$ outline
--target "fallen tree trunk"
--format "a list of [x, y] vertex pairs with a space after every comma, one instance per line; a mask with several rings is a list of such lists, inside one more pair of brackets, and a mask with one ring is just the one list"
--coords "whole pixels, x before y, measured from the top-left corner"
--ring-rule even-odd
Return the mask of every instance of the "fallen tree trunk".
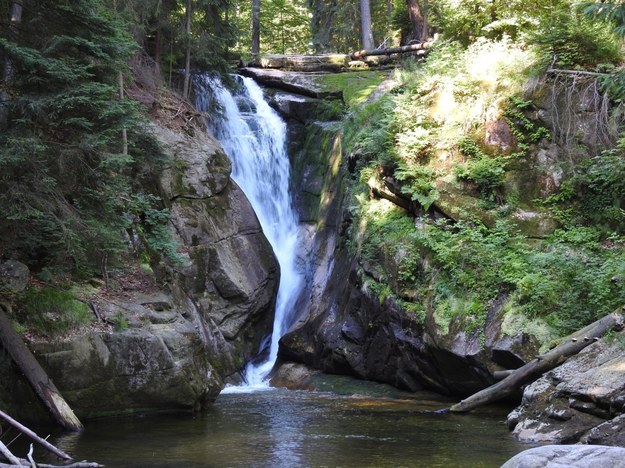
[[39, 397], [49, 410], [53, 417], [62, 427], [71, 431], [82, 431], [84, 427], [62, 396], [47, 374], [24, 343], [22, 339], [15, 331], [3, 308], [0, 306], [0, 341], [20, 370], [24, 374]]
[[506, 378], [454, 405], [448, 409], [452, 412], [468, 412], [479, 406], [497, 401], [510, 395], [523, 385], [532, 381], [544, 373], [560, 365], [570, 357], [576, 354], [609, 331], [623, 329], [624, 319], [620, 313], [614, 312], [591, 324], [579, 331], [571, 335], [559, 345], [546, 353], [535, 358], [531, 361], [513, 372]]
[[50, 443], [46, 440], [38, 436], [38, 435], [28, 428], [9, 416], [9, 415], [0, 410], [0, 418], [27, 436], [32, 440], [38, 443], [55, 455], [62, 459], [67, 460], [73, 460], [73, 458]]
[[384, 55], [399, 54], [411, 52], [422, 51], [430, 48], [433, 42], [429, 41], [431, 42], [426, 42], [398, 47], [387, 48], [379, 49], [367, 49], [354, 52], [350, 55], [353, 60], [357, 60], [369, 56], [379, 56]]

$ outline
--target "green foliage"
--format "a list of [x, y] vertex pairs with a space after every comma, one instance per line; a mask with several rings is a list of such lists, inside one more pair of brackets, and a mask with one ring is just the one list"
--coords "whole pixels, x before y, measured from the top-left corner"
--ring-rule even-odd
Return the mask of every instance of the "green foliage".
[[93, 322], [93, 316], [89, 308], [86, 304], [75, 299], [70, 292], [46, 287], [40, 289], [31, 287], [17, 297], [18, 315], [19, 323], [27, 329], [38, 334], [49, 335], [66, 333]]
[[315, 78], [316, 82], [321, 84], [325, 90], [332, 91], [342, 91], [345, 104], [349, 107], [353, 107], [364, 103], [365, 101], [382, 81], [389, 76], [386, 72], [372, 70], [370, 71], [359, 71], [347, 73], [327, 74], [321, 75]]
[[458, 148], [461, 153], [468, 158], [468, 161], [455, 167], [455, 171], [456, 177], [460, 180], [466, 180], [475, 183], [481, 195], [485, 198], [494, 202], [498, 194], [504, 183], [505, 163], [501, 157], [490, 157], [483, 153], [476, 143], [472, 140], [467, 138], [461, 141]]
[[270, 0], [262, 2], [261, 13], [261, 50], [265, 53], [301, 53], [310, 52], [311, 38], [309, 26], [310, 21], [309, 12], [304, 1]]
[[607, 25], [589, 19], [585, 16], [579, 14], [570, 5], [557, 9], [543, 19], [540, 28], [530, 36], [531, 42], [536, 45], [542, 58], [543, 66], [551, 65], [558, 68], [592, 68], [601, 63], [614, 63], [619, 61], [621, 57], [620, 44]]
[[608, 2], [600, 1], [602, 2], [582, 2], [577, 6], [582, 12], [587, 17], [609, 23], [616, 34], [621, 37], [625, 37], [625, 5], [622, 1]]
[[419, 165], [408, 165], [402, 162], [394, 173], [395, 178], [404, 183], [402, 186], [402, 193], [410, 195], [411, 201], [417, 201], [427, 211], [433, 202], [437, 200], [439, 195], [435, 188], [434, 182], [436, 173], [430, 167]]
[[[9, 98], [7, 124], [0, 136], [0, 235], [3, 241], [0, 247], [0, 255], [11, 253], [39, 268], [49, 265], [61, 266], [73, 272], [93, 272], [114, 255], [127, 249], [122, 233], [127, 226], [128, 204], [143, 181], [157, 173], [163, 158], [163, 152], [152, 136], [144, 132], [139, 108], [132, 100], [119, 100], [118, 73], [125, 72], [125, 64], [137, 47], [122, 20], [99, 0], [74, 0], [67, 2], [42, 2], [38, 7], [25, 10], [20, 33], [13, 41], [0, 37], [0, 48], [10, 63], [12, 72], [6, 84]], [[129, 154], [122, 154], [122, 128], [128, 132]]]
[[123, 312], [119, 311], [118, 312], [115, 316], [114, 316], [112, 320], [116, 330], [119, 331], [123, 331], [128, 329], [129, 325], [127, 321], [124, 316]]
[[[313, 50], [318, 53], [327, 52], [350, 53], [361, 48], [360, 3], [332, 0], [307, 0], [311, 13], [311, 27]], [[392, 33], [389, 29], [390, 17], [387, 3], [382, 1], [371, 1], [372, 30], [375, 46], [384, 44], [388, 46], [392, 45]], [[393, 0], [394, 7], [400, 6], [402, 2]]]
[[495, 158], [483, 157], [477, 160], [471, 161], [456, 167], [456, 175], [459, 180], [467, 180], [475, 183], [482, 196], [494, 202], [498, 192], [502, 187], [504, 183], [505, 165], [501, 158]]
[[389, 130], [394, 103], [387, 97], [357, 109], [355, 112], [351, 114], [345, 124], [345, 134], [346, 146], [352, 149], [353, 152], [361, 155], [359, 162], [361, 165], [373, 160], [384, 161], [391, 159], [390, 154], [393, 148], [393, 136]]
[[622, 139], [617, 148], [605, 152], [589, 161], [579, 174], [572, 181], [579, 196], [578, 213], [581, 222], [590, 223], [601, 226], [608, 232], [624, 233], [625, 211], [625, 159], [622, 154], [625, 147], [625, 139]]
[[545, 127], [527, 117], [527, 113], [536, 110], [532, 102], [515, 96], [511, 96], [507, 100], [504, 111], [504, 115], [516, 139], [517, 146], [519, 151], [516, 155], [511, 155], [521, 157], [525, 155], [531, 144], [537, 144], [543, 137], [547, 139], [551, 137], [549, 130]]
[[402, 210], [389, 208], [389, 202], [361, 199], [359, 230], [362, 234], [360, 253], [369, 265], [374, 265], [379, 284], [374, 291], [385, 291], [385, 297], [401, 295], [408, 291], [419, 301], [431, 297], [429, 308], [443, 331], [455, 316], [462, 316], [467, 331], [480, 331], [488, 311], [496, 299], [505, 293], [510, 299], [509, 308], [531, 320], [541, 320], [562, 336], [579, 329], [625, 303], [625, 291], [620, 283], [625, 276], [625, 251], [621, 243], [603, 244], [601, 232], [592, 227], [580, 227], [558, 230], [549, 238], [537, 243], [516, 232], [508, 222], [502, 220], [490, 229], [476, 222], [459, 222], [420, 220], [416, 229], [412, 220]]
[[[544, 67], [556, 55], [555, 67], [578, 67], [601, 66], [601, 71], [612, 72], [620, 52], [606, 26], [580, 17], [566, 0], [551, 2], [541, 0], [504, 2], [431, 0], [431, 21], [443, 29], [445, 36], [459, 36], [468, 49], [452, 42], [438, 41], [424, 62], [405, 65], [395, 76], [401, 85], [385, 102], [354, 109], [346, 133], [346, 147], [360, 157], [357, 167], [359, 184], [355, 189], [353, 240], [374, 293], [421, 305], [445, 332], [457, 316], [469, 332], [480, 333], [490, 310], [505, 297], [507, 312], [544, 331], [541, 336], [567, 335], [625, 303], [625, 292], [620, 281], [625, 275], [625, 252], [623, 241], [625, 186], [624, 143], [576, 169], [577, 175], [544, 201], [560, 223], [560, 228], [547, 238], [535, 239], [518, 232], [519, 220], [503, 209], [485, 225], [466, 214], [453, 214], [455, 221], [416, 218], [382, 200], [372, 199], [366, 185], [384, 184], [384, 178], [393, 177], [404, 195], [428, 208], [439, 197], [441, 207], [465, 195], [448, 175], [450, 171], [475, 185], [484, 199], [493, 201], [502, 197], [506, 166], [531, 151], [544, 139], [551, 138], [548, 130], [530, 117], [537, 111], [533, 103], [522, 98], [522, 83], [532, 72], [524, 66], [532, 62], [532, 53], [508, 39], [493, 41], [482, 39], [506, 34], [536, 44]], [[519, 146], [504, 155], [480, 142], [485, 123], [504, 116]], [[458, 152], [465, 160], [458, 164]]]
[[604, 250], [574, 249], [564, 243], [564, 238], [561, 243], [551, 245], [542, 250], [532, 252], [528, 257], [530, 269], [517, 283], [515, 299], [523, 313], [529, 317], [542, 317], [563, 335], [570, 333], [599, 318], [622, 305], [625, 300], [625, 293], [622, 287], [612, 281], [613, 277], [621, 275], [625, 272], [625, 256], [622, 251], [609, 252]]

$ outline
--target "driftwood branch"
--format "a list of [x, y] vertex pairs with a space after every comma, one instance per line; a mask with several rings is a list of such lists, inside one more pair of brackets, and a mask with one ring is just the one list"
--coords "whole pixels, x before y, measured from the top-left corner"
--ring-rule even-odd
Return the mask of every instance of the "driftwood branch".
[[[105, 466], [100, 464], [92, 462], [81, 461], [69, 464], [59, 465], [55, 465], [38, 463], [36, 464], [37, 468], [102, 468]], [[18, 468], [29, 467], [31, 463], [27, 460], [21, 458], [17, 460], [17, 464], [8, 464], [0, 463], [0, 468]]]
[[49, 410], [53, 417], [62, 427], [71, 431], [80, 431], [84, 429], [82, 424], [71, 409], [47, 374], [24, 343], [20, 336], [16, 332], [4, 311], [0, 306], [0, 341], [20, 370], [25, 376], [41, 400]]
[[609, 331], [622, 329], [624, 325], [624, 318], [620, 313], [614, 312], [593, 323], [570, 336], [559, 345], [546, 353], [539, 356], [520, 368], [511, 373], [508, 377], [454, 405], [450, 408], [450, 412], [468, 412], [479, 406], [497, 401], [510, 395], [523, 385], [534, 380], [544, 373], [556, 367], [564, 362], [570, 357], [576, 354]]
[[72, 460], [73, 458], [50, 443], [44, 439], [40, 437], [30, 429], [18, 422], [2, 411], [0, 411], [0, 418], [2, 419], [12, 426], [26, 435], [34, 441], [41, 445], [49, 451], [57, 456], [62, 459], [67, 460]]
[[19, 460], [10, 451], [2, 441], [0, 441], [0, 454], [8, 461], [13, 464], [20, 464]]
[[34, 448], [32, 442], [29, 447], [29, 450], [27, 454], [27, 459], [30, 464], [30, 467], [33, 468], [37, 468], [36, 464], [33, 458], [33, 454]]
[[379, 56], [384, 55], [399, 54], [411, 52], [422, 51], [430, 48], [433, 42], [424, 42], [422, 43], [409, 45], [398, 47], [387, 48], [377, 49], [367, 49], [354, 52], [351, 54], [351, 58], [355, 60], [363, 58], [369, 56]]

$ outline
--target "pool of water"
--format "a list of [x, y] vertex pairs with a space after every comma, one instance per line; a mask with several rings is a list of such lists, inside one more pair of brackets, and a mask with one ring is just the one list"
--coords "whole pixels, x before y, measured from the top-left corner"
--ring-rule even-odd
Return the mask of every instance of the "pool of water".
[[[79, 434], [53, 434], [50, 441], [79, 460], [96, 461], [110, 467], [404, 467], [498, 467], [511, 456], [529, 447], [516, 442], [507, 431], [504, 421], [509, 407], [488, 407], [467, 415], [435, 414], [434, 410], [449, 406], [450, 401], [430, 393], [404, 393], [387, 386], [357, 381], [344, 377], [322, 376], [315, 381], [315, 391], [297, 391], [282, 389], [220, 395], [208, 411], [200, 414], [165, 414], [86, 421], [86, 432]], [[36, 459], [43, 461], [46, 457], [36, 453]]]

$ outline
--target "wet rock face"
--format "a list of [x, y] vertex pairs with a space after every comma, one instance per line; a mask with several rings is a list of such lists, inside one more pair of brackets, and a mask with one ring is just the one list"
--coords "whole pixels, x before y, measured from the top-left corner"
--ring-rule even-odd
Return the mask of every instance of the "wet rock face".
[[608, 345], [603, 340], [590, 346], [554, 370], [549, 372], [525, 389], [521, 406], [508, 416], [508, 424], [516, 437], [525, 442], [575, 443], [579, 441], [592, 444], [619, 445], [625, 444], [625, 366], [623, 362], [625, 351], [617, 345]]
[[186, 251], [189, 260], [186, 265], [174, 267], [170, 273], [172, 277], [171, 287], [176, 303], [183, 305], [198, 324], [204, 341], [223, 377], [233, 374], [258, 352], [262, 339], [271, 332], [274, 305], [279, 279], [279, 268], [270, 245], [263, 234], [258, 219], [243, 192], [230, 178], [231, 164], [218, 143], [206, 134], [198, 135], [194, 138], [159, 127], [155, 132], [160, 141], [169, 148], [173, 158], [172, 166], [163, 175], [161, 185], [170, 204], [171, 221], [176, 238]]
[[488, 319], [485, 334], [464, 332], [465, 324], [458, 321], [451, 322], [445, 334], [429, 318], [425, 322], [390, 299], [382, 301], [363, 285], [363, 277], [355, 261], [349, 261], [345, 252], [338, 250], [331, 255], [333, 262], [324, 263], [322, 256], [316, 271], [319, 279], [327, 273], [325, 286], [312, 287], [304, 302], [310, 305], [305, 317], [280, 340], [280, 355], [284, 360], [302, 363], [329, 373], [343, 374], [390, 384], [402, 389], [413, 391], [423, 389], [466, 396], [492, 384], [494, 371], [517, 368], [534, 357], [538, 350], [538, 344], [532, 336], [521, 333], [511, 338], [501, 331], [502, 307], [494, 308]]
[[558, 445], [548, 445], [530, 449], [520, 453], [505, 463], [501, 468], [550, 468], [571, 467], [584, 468], [588, 467], [599, 468], [620, 468], [625, 467], [625, 448], [608, 447], [602, 446]]
[[389, 300], [381, 304], [376, 297], [360, 289], [358, 285], [359, 280], [350, 263], [344, 258], [338, 258], [328, 281], [328, 287], [317, 295], [309, 317], [297, 325], [282, 338], [280, 344], [280, 357], [305, 364], [329, 373], [352, 375], [360, 378], [389, 383], [399, 388], [415, 391], [423, 388], [426, 381], [428, 387], [444, 391], [443, 387], [431, 376], [439, 375], [428, 357], [421, 327], [407, 316]]

